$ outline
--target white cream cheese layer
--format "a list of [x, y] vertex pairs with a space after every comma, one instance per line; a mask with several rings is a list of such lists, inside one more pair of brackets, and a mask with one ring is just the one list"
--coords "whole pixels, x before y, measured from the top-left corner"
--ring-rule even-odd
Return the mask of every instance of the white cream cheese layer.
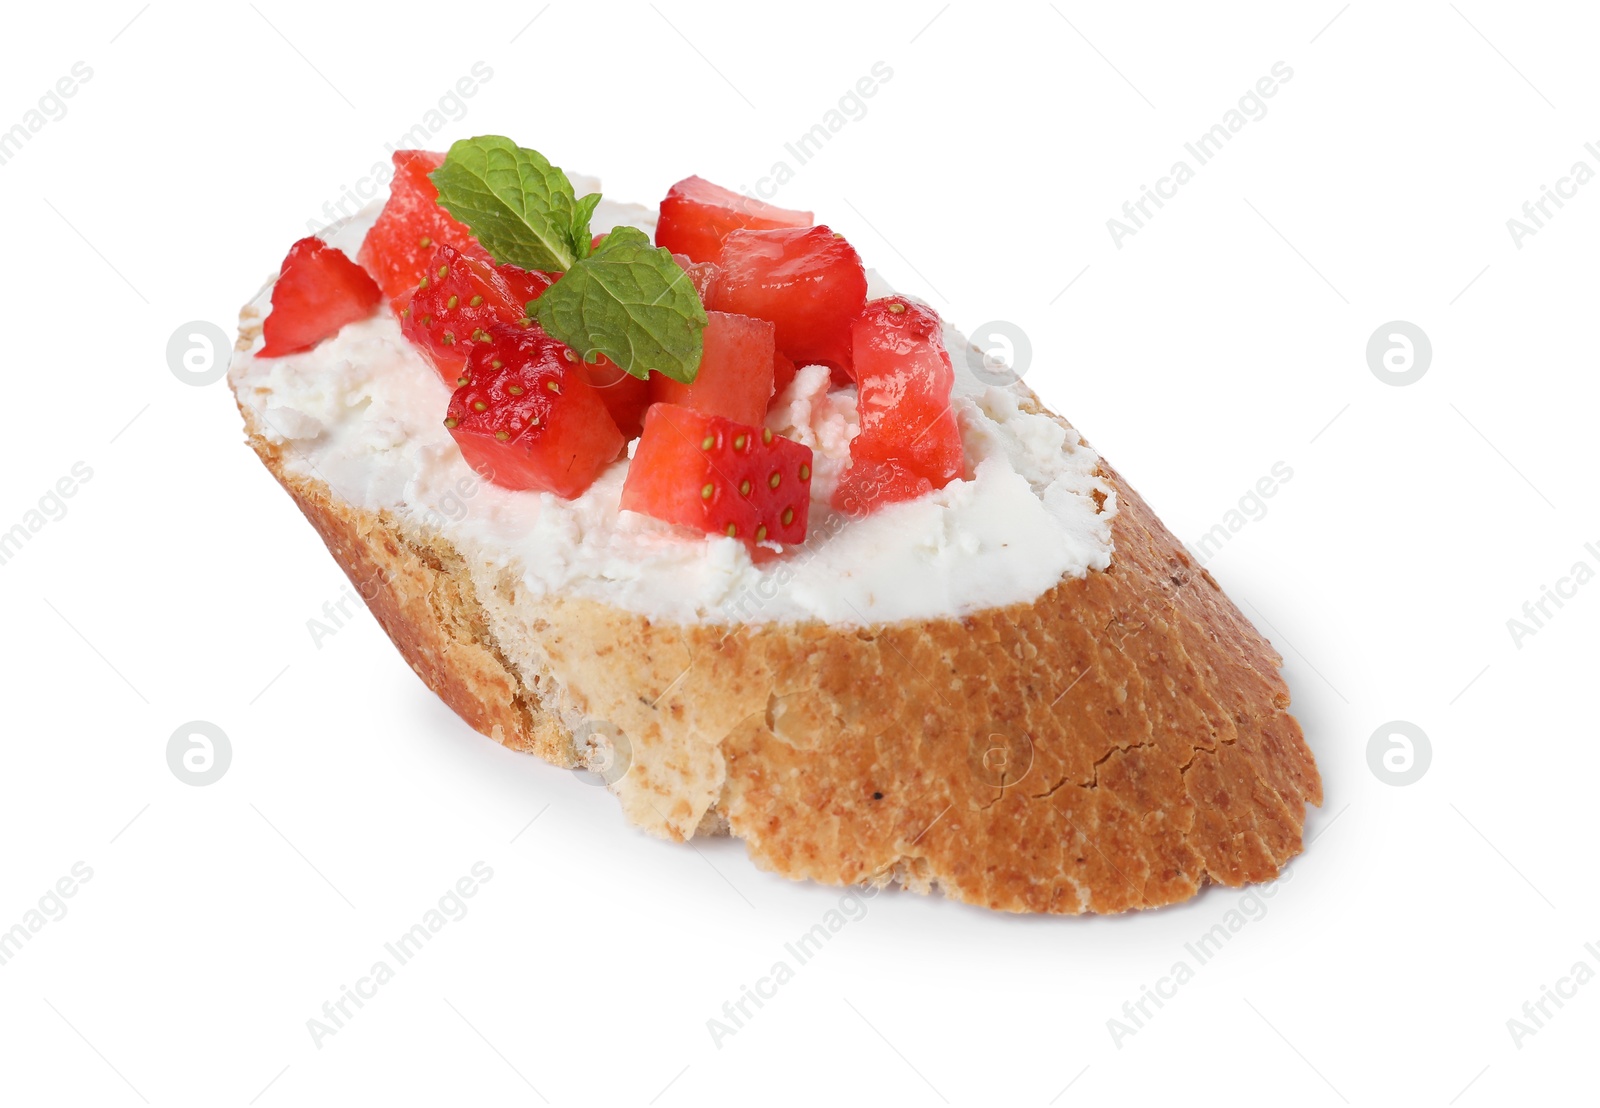
[[[294, 472], [320, 479], [351, 504], [439, 529], [469, 561], [518, 573], [531, 594], [579, 595], [665, 622], [821, 621], [858, 624], [951, 617], [1034, 599], [1064, 578], [1107, 568], [1112, 556], [1110, 521], [1117, 508], [1113, 491], [1095, 475], [1099, 456], [1060, 421], [1021, 410], [1022, 388], [985, 386], [967, 369], [963, 336], [945, 328], [957, 376], [953, 406], [965, 445], [968, 475], [929, 495], [857, 518], [838, 513], [827, 503], [857, 428], [853, 389], [831, 390], [825, 367], [804, 367], [767, 416], [770, 429], [813, 448], [815, 458], [809, 535], [806, 543], [758, 564], [739, 540], [698, 534], [617, 507], [629, 460], [620, 459], [577, 499], [494, 487], [469, 470], [442, 422], [451, 390], [403, 336], [393, 315], [384, 310], [299, 355], [261, 359], [252, 350], [234, 354], [230, 380]], [[626, 223], [654, 234], [654, 211], [605, 201], [594, 215], [596, 232]], [[381, 203], [326, 236], [353, 258]], [[271, 308], [268, 289], [245, 312], [260, 317]], [[872, 297], [892, 292], [870, 274]], [[581, 195], [599, 185], [575, 180]]]

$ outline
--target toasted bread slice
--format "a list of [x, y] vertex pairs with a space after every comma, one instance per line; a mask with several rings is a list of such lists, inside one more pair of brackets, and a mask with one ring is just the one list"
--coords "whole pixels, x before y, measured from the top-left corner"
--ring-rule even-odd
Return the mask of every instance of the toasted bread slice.
[[[786, 876], [834, 884], [895, 884], [1012, 912], [1111, 913], [1184, 901], [1209, 882], [1235, 886], [1272, 879], [1301, 848], [1306, 805], [1321, 803], [1321, 781], [1278, 670], [1282, 660], [1113, 468], [1101, 460], [1098, 475], [1115, 496], [1110, 567], [1065, 577], [1034, 600], [953, 617], [876, 624], [664, 622], [588, 597], [530, 593], [513, 567], [469, 560], [440, 529], [412, 514], [355, 505], [290, 457], [265, 418], [265, 398], [237, 374], [233, 381], [251, 446], [300, 507], [414, 671], [471, 726], [500, 742], [562, 766], [601, 768], [630, 822], [668, 840], [725, 832], [743, 840], [758, 865]], [[259, 309], [245, 309], [239, 349], [249, 350], [260, 329]], [[1044, 409], [1018, 384], [1031, 411]]]

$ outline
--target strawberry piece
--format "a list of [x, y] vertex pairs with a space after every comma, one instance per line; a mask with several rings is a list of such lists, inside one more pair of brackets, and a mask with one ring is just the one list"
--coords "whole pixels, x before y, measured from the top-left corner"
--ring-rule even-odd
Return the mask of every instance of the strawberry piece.
[[823, 364], [848, 371], [851, 364], [851, 325], [865, 304], [867, 287], [864, 268], [854, 248], [824, 225], [804, 229], [738, 230], [727, 236], [719, 262], [721, 271], [712, 290], [711, 308], [768, 319], [776, 325], [777, 348], [798, 365]]
[[672, 404], [658, 403], [651, 406], [622, 491], [621, 507], [711, 533], [738, 538], [753, 547], [760, 542], [803, 543], [809, 516], [812, 449], [762, 429]]
[[548, 491], [567, 498], [579, 496], [620, 453], [625, 442], [597, 392], [591, 388], [577, 354], [535, 325], [526, 328], [497, 324], [490, 329], [487, 342], [472, 342], [466, 374], [468, 381], [452, 394], [445, 423], [469, 465], [484, 478], [505, 488]]
[[930, 308], [893, 296], [868, 304], [852, 327], [854, 365], [858, 387], [859, 434], [850, 442], [851, 465], [836, 487], [832, 503], [843, 510], [861, 512], [886, 503], [913, 498], [946, 485], [965, 470], [960, 431], [950, 404], [955, 372], [943, 343], [939, 316]]
[[584, 364], [583, 368], [591, 387], [598, 393], [621, 433], [628, 441], [639, 436], [646, 411], [651, 402], [651, 389], [649, 381], [634, 376], [618, 366], [603, 354], [597, 354], [596, 362]]
[[779, 397], [792, 381], [797, 373], [797, 367], [794, 362], [780, 351], [774, 349], [773, 387], [773, 398]]
[[530, 302], [538, 299], [562, 274], [558, 272], [530, 271], [508, 264], [496, 264], [495, 270], [507, 284], [511, 292], [511, 304], [522, 309], [522, 314], [526, 315], [526, 307]]
[[831, 498], [832, 506], [853, 517], [859, 518], [886, 504], [916, 499], [932, 491], [934, 487], [929, 479], [905, 467], [898, 461], [878, 461], [862, 459], [852, 461], [848, 469], [840, 475]]
[[712, 286], [720, 270], [714, 262], [695, 262], [685, 254], [673, 253], [673, 259], [689, 276], [703, 305], [709, 301]]
[[716, 262], [725, 238], [734, 230], [808, 227], [813, 223], [812, 213], [780, 208], [732, 191], [692, 175], [673, 185], [661, 203], [655, 241], [656, 245], [687, 256], [694, 262]]
[[426, 270], [437, 246], [444, 243], [485, 260], [491, 260], [466, 227], [437, 204], [438, 192], [428, 175], [443, 163], [444, 155], [425, 151], [403, 150], [393, 153], [395, 172], [388, 201], [362, 244], [357, 259], [391, 299], [415, 287]]
[[764, 420], [773, 385], [775, 349], [773, 324], [765, 320], [709, 310], [703, 336], [703, 354], [694, 382], [686, 385], [655, 372], [650, 375], [651, 401], [683, 405], [707, 414], [719, 415], [745, 425], [760, 426]]
[[560, 275], [495, 264], [484, 258], [464, 253], [442, 243], [433, 253], [429, 266], [401, 312], [402, 329], [452, 386], [461, 385], [472, 341], [485, 339], [495, 323], [530, 326], [526, 305], [540, 296]]
[[275, 357], [307, 349], [338, 332], [344, 325], [370, 316], [382, 299], [381, 291], [365, 271], [339, 250], [312, 236], [294, 243], [284, 260], [271, 297], [272, 308], [262, 326], [265, 343], [258, 356]]

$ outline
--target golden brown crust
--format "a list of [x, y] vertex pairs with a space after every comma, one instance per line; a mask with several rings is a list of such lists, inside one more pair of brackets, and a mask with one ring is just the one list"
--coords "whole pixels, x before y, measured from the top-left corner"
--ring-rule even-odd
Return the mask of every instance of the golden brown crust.
[[612, 786], [632, 823], [675, 840], [724, 825], [765, 869], [827, 883], [896, 882], [990, 908], [1022, 912], [1116, 912], [1183, 901], [1209, 882], [1234, 886], [1271, 879], [1300, 850], [1306, 803], [1321, 804], [1321, 783], [1278, 671], [1281, 659], [1115, 471], [1102, 462], [1102, 475], [1117, 494], [1112, 568], [1062, 582], [1036, 601], [963, 618], [856, 628], [819, 624], [667, 625], [588, 600], [527, 598], [512, 577], [488, 578], [435, 532], [342, 502], [322, 482], [293, 470], [259, 428], [252, 404], [239, 397], [252, 446], [305, 513], [413, 669], [470, 725], [501, 742], [571, 767], [593, 754], [573, 739], [588, 719], [626, 736], [628, 769]]

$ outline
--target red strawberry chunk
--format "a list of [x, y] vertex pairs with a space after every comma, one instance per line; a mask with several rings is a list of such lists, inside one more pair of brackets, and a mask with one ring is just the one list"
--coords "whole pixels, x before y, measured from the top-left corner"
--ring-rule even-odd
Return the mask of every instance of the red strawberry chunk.
[[395, 174], [390, 187], [390, 196], [372, 229], [368, 232], [357, 258], [391, 299], [415, 287], [428, 266], [438, 245], [448, 244], [465, 253], [490, 260], [466, 226], [453, 219], [437, 202], [438, 192], [428, 175], [443, 163], [444, 155], [425, 151], [405, 150], [393, 154]]
[[650, 380], [652, 401], [682, 405], [707, 414], [718, 415], [746, 425], [760, 426], [764, 420], [773, 385], [775, 348], [773, 324], [765, 320], [709, 310], [703, 336], [703, 354], [694, 382], [686, 385], [653, 371]]
[[498, 264], [494, 268], [507, 285], [511, 293], [511, 304], [522, 309], [525, 316], [527, 304], [537, 299], [562, 275], [557, 272], [530, 271], [508, 264]]
[[727, 235], [719, 262], [721, 270], [713, 287], [710, 308], [768, 319], [775, 324], [777, 348], [798, 365], [823, 364], [849, 371], [852, 355], [851, 325], [865, 304], [867, 284], [861, 260], [850, 244], [823, 225], [804, 229], [740, 230]]
[[632, 375], [618, 366], [603, 354], [598, 354], [595, 363], [585, 362], [583, 368], [591, 387], [598, 393], [621, 433], [629, 440], [639, 436], [646, 411], [651, 402], [651, 389], [649, 381]]
[[898, 461], [878, 461], [862, 459], [853, 461], [836, 483], [830, 502], [836, 509], [858, 518], [886, 504], [916, 499], [932, 491], [934, 487], [928, 478], [905, 467]]
[[467, 363], [471, 342], [486, 340], [490, 328], [499, 323], [529, 326], [526, 303], [539, 297], [559, 276], [498, 264], [470, 254], [464, 254], [449, 245], [437, 246], [428, 267], [401, 313], [403, 331], [431, 361], [449, 385], [459, 385]]
[[715, 262], [695, 262], [685, 254], [675, 253], [672, 258], [689, 276], [703, 305], [709, 301], [711, 287], [720, 271]]
[[310, 348], [339, 331], [344, 325], [370, 316], [382, 300], [381, 291], [364, 270], [340, 251], [314, 236], [296, 241], [283, 261], [271, 298], [272, 309], [261, 327], [266, 341], [258, 356], [276, 357]]
[[964, 457], [959, 428], [950, 404], [955, 372], [943, 343], [939, 317], [931, 308], [893, 296], [869, 303], [852, 327], [854, 364], [858, 386], [859, 434], [850, 442], [851, 464], [834, 491], [834, 506], [858, 513], [888, 502], [915, 498], [932, 489], [941, 488], [964, 472]]
[[760, 542], [799, 543], [805, 539], [809, 513], [812, 450], [764, 429], [672, 404], [658, 403], [651, 406], [622, 491], [621, 507], [710, 533], [739, 538], [752, 547]]
[[813, 213], [780, 208], [732, 191], [692, 175], [674, 185], [661, 203], [655, 241], [656, 245], [687, 256], [694, 262], [715, 262], [725, 239], [734, 230], [811, 226]]
[[471, 467], [491, 482], [510, 489], [547, 491], [569, 498], [580, 495], [619, 454], [625, 442], [599, 396], [589, 384], [578, 355], [535, 325], [526, 328], [497, 324], [489, 330], [489, 342], [472, 342], [466, 374], [468, 381], [452, 394], [445, 424]]
[[773, 400], [781, 395], [793, 380], [797, 372], [797, 367], [794, 362], [780, 351], [774, 349], [773, 387]]

